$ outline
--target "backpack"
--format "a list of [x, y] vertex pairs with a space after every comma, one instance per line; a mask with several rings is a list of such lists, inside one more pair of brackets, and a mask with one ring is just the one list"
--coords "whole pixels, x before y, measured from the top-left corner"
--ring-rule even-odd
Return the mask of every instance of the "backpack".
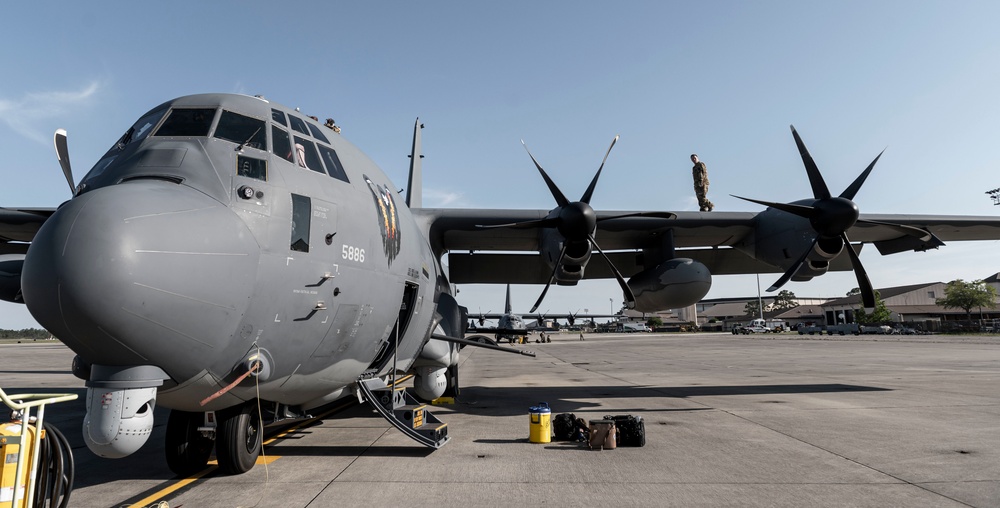
[[573, 439], [576, 428], [576, 416], [570, 412], [556, 415], [553, 419], [552, 426], [555, 440], [560, 441], [568, 441]]

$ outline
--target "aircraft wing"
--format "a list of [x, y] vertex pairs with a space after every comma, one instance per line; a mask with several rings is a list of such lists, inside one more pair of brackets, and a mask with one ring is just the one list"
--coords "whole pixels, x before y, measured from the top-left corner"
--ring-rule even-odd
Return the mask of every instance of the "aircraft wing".
[[25, 254], [29, 244], [45, 220], [55, 212], [55, 208], [25, 208], [21, 209], [9, 208], [0, 208], [0, 254]]
[[[598, 222], [597, 236], [604, 250], [638, 249], [657, 242], [657, 235], [673, 228], [677, 247], [715, 246], [730, 245], [752, 231], [755, 212], [714, 212], [707, 214], [696, 212], [679, 212], [676, 219], [648, 217], [630, 217]], [[430, 241], [433, 247], [445, 250], [518, 251], [538, 251], [538, 228], [483, 228], [479, 226], [505, 224], [543, 219], [549, 212], [544, 210], [429, 209], [419, 209], [414, 212], [427, 223]], [[598, 212], [598, 218], [640, 213], [633, 211]]]
[[[538, 254], [539, 230], [535, 228], [500, 227], [484, 228], [480, 226], [508, 224], [543, 219], [549, 212], [543, 210], [420, 209], [413, 212], [424, 222], [432, 246], [436, 252], [447, 252], [451, 280], [455, 283], [487, 283], [542, 284], [548, 282], [552, 270]], [[658, 247], [664, 234], [672, 233], [678, 257], [692, 258], [706, 265], [712, 274], [781, 273], [783, 269], [758, 260], [732, 247], [748, 240], [755, 234], [760, 213], [753, 212], [714, 212], [676, 212], [676, 218], [630, 217], [597, 222], [596, 238], [623, 276], [630, 277], [642, 270], [642, 249]], [[919, 251], [935, 248], [949, 241], [1000, 240], [1000, 218], [987, 216], [916, 215], [908, 214], [863, 214], [848, 234], [853, 242], [872, 243], [883, 255], [910, 250]], [[613, 274], [605, 263], [590, 263], [585, 273], [585, 279], [612, 278]], [[893, 223], [921, 229], [931, 234], [930, 240], [921, 240], [900, 231]], [[851, 271], [850, 257], [841, 254], [831, 262], [830, 271]], [[598, 218], [639, 213], [632, 211], [597, 211]]]

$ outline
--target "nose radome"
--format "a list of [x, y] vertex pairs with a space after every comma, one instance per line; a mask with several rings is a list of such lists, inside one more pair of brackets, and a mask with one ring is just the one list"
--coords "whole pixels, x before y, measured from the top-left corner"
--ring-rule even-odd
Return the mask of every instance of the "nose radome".
[[165, 358], [203, 358], [229, 341], [245, 313], [256, 279], [260, 247], [242, 221], [224, 205], [200, 192], [167, 182], [139, 181], [97, 189], [79, 196], [63, 205], [41, 228], [32, 243], [24, 263], [22, 282], [25, 302], [33, 317], [85, 359], [108, 365], [135, 365]]

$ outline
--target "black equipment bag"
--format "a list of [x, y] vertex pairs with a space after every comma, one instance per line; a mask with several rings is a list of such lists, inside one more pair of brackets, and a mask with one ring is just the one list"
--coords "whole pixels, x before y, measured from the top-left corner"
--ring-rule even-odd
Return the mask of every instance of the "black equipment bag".
[[617, 431], [617, 445], [623, 447], [641, 447], [645, 445], [645, 432], [643, 420], [641, 416], [625, 415], [606, 415], [604, 420], [614, 420]]
[[556, 415], [553, 419], [552, 426], [555, 440], [560, 441], [568, 441], [573, 440], [576, 428], [576, 416], [570, 412]]

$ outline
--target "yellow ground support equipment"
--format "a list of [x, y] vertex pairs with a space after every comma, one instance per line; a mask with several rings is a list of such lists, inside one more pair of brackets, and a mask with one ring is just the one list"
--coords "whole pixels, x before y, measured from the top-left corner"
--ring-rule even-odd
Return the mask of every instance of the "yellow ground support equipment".
[[532, 406], [529, 410], [529, 441], [533, 443], [550, 443], [552, 434], [551, 417], [551, 410], [547, 402], [540, 402], [538, 406]]
[[[56, 482], [46, 474], [39, 475], [39, 458], [44, 430], [38, 433], [37, 429], [45, 429], [44, 424], [45, 405], [49, 404], [78, 399], [76, 394], [15, 394], [9, 396], [0, 388], [0, 400], [15, 412], [14, 421], [0, 426], [0, 449], [3, 455], [2, 474], [0, 478], [0, 508], [29, 508], [35, 506], [35, 498], [36, 482], [40, 476], [47, 479], [43, 482], [55, 486], [55, 491], [64, 496], [63, 505], [68, 501], [72, 480], [72, 473], [69, 474], [69, 486], [63, 490], [61, 482]], [[37, 416], [32, 420], [31, 408], [37, 408]], [[42, 473], [49, 473], [50, 469], [47, 464], [42, 467]], [[56, 429], [55, 434], [61, 435]]]
[[5, 508], [13, 506], [14, 490], [18, 490], [19, 501], [17, 505], [19, 508], [24, 506], [24, 499], [28, 482], [28, 468], [23, 468], [18, 472], [18, 459], [22, 446], [26, 447], [25, 456], [29, 458], [33, 457], [33, 449], [35, 428], [29, 425], [27, 429], [27, 439], [22, 442], [22, 423], [18, 421], [0, 424], [0, 455], [3, 459], [2, 470], [2, 479], [0, 479], [0, 507]]

